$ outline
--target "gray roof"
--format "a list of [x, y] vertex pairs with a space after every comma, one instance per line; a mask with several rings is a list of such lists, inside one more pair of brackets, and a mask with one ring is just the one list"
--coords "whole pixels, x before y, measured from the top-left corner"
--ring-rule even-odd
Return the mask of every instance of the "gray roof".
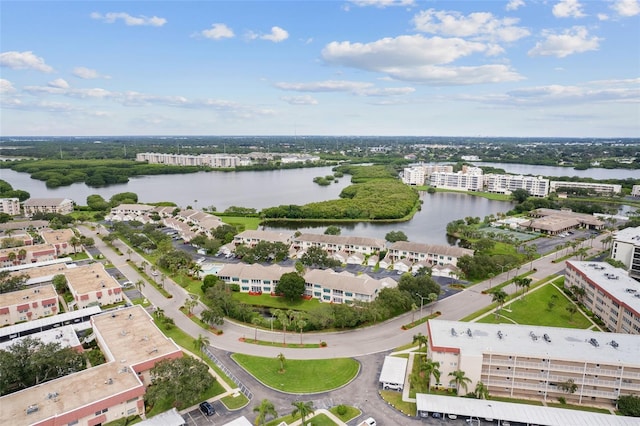
[[326, 288], [334, 289], [372, 296], [376, 291], [389, 286], [389, 282], [375, 279], [365, 274], [356, 276], [345, 271], [338, 273], [330, 269], [323, 270], [319, 269], [313, 269], [304, 274], [305, 282], [312, 284], [319, 284]]
[[384, 364], [383, 364], [379, 379], [379, 382], [383, 383], [404, 384], [405, 377], [408, 363], [408, 359], [399, 357], [385, 356]]
[[638, 426], [638, 418], [612, 415], [551, 407], [511, 403], [498, 401], [428, 394], [416, 394], [417, 410], [430, 413], [434, 412], [464, 416], [471, 416], [475, 418], [486, 419], [503, 420], [525, 424], [535, 424], [553, 426], [579, 425], [584, 426]]
[[179, 413], [176, 408], [172, 408], [171, 410], [161, 413], [143, 421], [137, 424], [140, 426], [181, 426], [186, 424], [185, 420]]
[[473, 255], [474, 251], [469, 249], [451, 246], [433, 245], [403, 241], [399, 241], [394, 243], [390, 246], [390, 250], [395, 250], [419, 253], [428, 253], [459, 258], [465, 255]]
[[65, 198], [31, 198], [24, 202], [24, 206], [58, 206], [61, 204], [68, 202], [72, 202], [72, 200]]

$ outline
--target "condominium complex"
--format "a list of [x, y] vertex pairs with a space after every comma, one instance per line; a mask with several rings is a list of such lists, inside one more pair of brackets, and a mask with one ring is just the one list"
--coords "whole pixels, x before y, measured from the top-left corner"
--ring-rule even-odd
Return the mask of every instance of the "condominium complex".
[[13, 393], [0, 398], [0, 425], [35, 425], [40, 426], [63, 425], [93, 426], [136, 415], [145, 415], [144, 394], [151, 381], [150, 371], [158, 361], [182, 357], [182, 350], [155, 326], [151, 317], [142, 307], [137, 306], [93, 316], [90, 321], [96, 340], [106, 359], [106, 363]]
[[73, 297], [73, 302], [68, 303], [70, 307], [76, 309], [80, 309], [95, 305], [104, 306], [117, 304], [124, 301], [124, 296], [120, 285], [105, 269], [103, 263], [94, 263], [86, 265], [71, 268], [61, 271], [66, 278], [69, 289]]
[[420, 186], [424, 185], [427, 179], [433, 172], [452, 173], [453, 171], [453, 166], [449, 165], [431, 164], [422, 164], [415, 166], [404, 168], [402, 175], [402, 179], [403, 183], [411, 185]]
[[384, 239], [380, 239], [364, 237], [330, 235], [320, 234], [313, 234], [305, 233], [293, 238], [292, 247], [297, 250], [305, 251], [311, 247], [319, 247], [330, 253], [342, 251], [349, 253], [359, 253], [368, 255], [377, 253], [385, 249], [386, 243]]
[[640, 197], [640, 185], [633, 185], [631, 192], [631, 196], [636, 197]]
[[238, 245], [242, 244], [251, 247], [253, 247], [260, 242], [265, 242], [274, 243], [278, 242], [290, 246], [294, 233], [293, 231], [286, 231], [282, 232], [259, 230], [246, 230], [234, 236], [234, 244]]
[[187, 155], [159, 153], [138, 153], [135, 160], [141, 162], [146, 162], [150, 164], [161, 164], [179, 166], [194, 166], [218, 168], [234, 168], [238, 166], [243, 166], [250, 165], [251, 161], [247, 158], [243, 158], [237, 155], [217, 154]]
[[15, 216], [19, 215], [21, 211], [20, 207], [20, 203], [18, 198], [0, 198], [0, 213], [4, 213], [11, 216]]
[[473, 256], [474, 250], [451, 246], [432, 245], [402, 241], [394, 242], [389, 248], [388, 255], [393, 261], [405, 259], [411, 262], [424, 262], [428, 265], [451, 265], [456, 266], [459, 258], [466, 255]]
[[430, 175], [430, 185], [436, 187], [447, 189], [473, 191], [482, 191], [484, 187], [484, 177], [482, 174], [482, 168], [463, 166], [463, 170], [459, 172], [435, 172]]
[[617, 194], [621, 193], [622, 188], [620, 184], [611, 184], [592, 182], [582, 182], [560, 181], [551, 181], [549, 185], [549, 192], [558, 192], [559, 189], [563, 188], [567, 188], [582, 189], [602, 194]]
[[31, 217], [37, 213], [50, 213], [67, 214], [73, 212], [74, 204], [71, 199], [61, 198], [31, 198], [23, 203], [24, 216]]
[[593, 215], [572, 212], [571, 210], [558, 210], [543, 208], [532, 210], [528, 215], [534, 218], [519, 225], [537, 232], [545, 233], [551, 235], [556, 235], [566, 231], [580, 227], [597, 230], [602, 229], [605, 223]]
[[58, 307], [58, 296], [52, 284], [43, 286], [35, 287], [0, 294], [0, 327], [15, 324], [19, 322], [30, 321], [56, 314]]
[[460, 370], [469, 378], [468, 389], [473, 389], [480, 380], [492, 396], [553, 401], [563, 398], [569, 403], [588, 403], [592, 405], [614, 405], [619, 396], [640, 393], [640, 335], [600, 332], [589, 330], [508, 324], [490, 324], [437, 320], [430, 320], [427, 325], [428, 343], [428, 357], [439, 363], [440, 381], [436, 386], [454, 388], [456, 383], [450, 383], [449, 373]]
[[640, 278], [640, 227], [630, 227], [615, 232], [612, 246], [611, 257], [614, 259], [623, 263], [632, 277]]
[[627, 275], [625, 270], [614, 267], [605, 262], [591, 262], [567, 261], [564, 286], [569, 289], [575, 286], [584, 290], [584, 296], [581, 300], [584, 305], [604, 322], [608, 330], [619, 333], [640, 334], [640, 283]]
[[549, 180], [540, 177], [517, 175], [505, 175], [491, 174], [485, 176], [486, 189], [488, 192], [508, 194], [518, 189], [523, 189], [528, 191], [531, 196], [542, 197], [548, 196], [549, 192]]

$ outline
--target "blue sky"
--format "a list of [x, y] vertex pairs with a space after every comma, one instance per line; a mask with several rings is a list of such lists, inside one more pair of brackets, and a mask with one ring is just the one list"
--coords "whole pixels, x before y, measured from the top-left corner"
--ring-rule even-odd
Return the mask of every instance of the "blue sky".
[[464, 1], [376, 0], [314, 1], [8, 1], [0, 0], [0, 136], [183, 135], [390, 135], [560, 137], [640, 137], [640, 0]]

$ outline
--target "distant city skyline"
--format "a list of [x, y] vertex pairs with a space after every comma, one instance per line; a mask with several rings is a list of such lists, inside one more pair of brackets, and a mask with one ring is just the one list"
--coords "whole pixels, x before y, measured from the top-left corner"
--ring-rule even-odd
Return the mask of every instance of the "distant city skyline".
[[640, 138], [640, 0], [582, 1], [578, 0], [440, 1], [398, 0], [273, 1], [4, 1], [0, 2], [0, 136], [233, 135], [322, 135], [627, 138]]

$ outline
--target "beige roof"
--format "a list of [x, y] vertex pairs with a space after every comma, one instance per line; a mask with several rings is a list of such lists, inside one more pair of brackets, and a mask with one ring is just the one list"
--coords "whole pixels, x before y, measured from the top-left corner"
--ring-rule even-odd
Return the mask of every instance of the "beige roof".
[[72, 202], [72, 200], [64, 198], [31, 198], [24, 202], [24, 206], [58, 206], [64, 203]]
[[556, 216], [568, 218], [572, 218], [578, 221], [583, 224], [586, 224], [594, 226], [601, 226], [605, 223], [596, 217], [592, 215], [581, 213], [577, 213], [567, 210], [557, 210], [545, 208], [540, 208], [530, 212], [530, 216], [547, 217], [552, 216]]
[[372, 296], [379, 290], [387, 286], [383, 281], [377, 280], [365, 274], [356, 276], [345, 271], [338, 273], [330, 269], [323, 270], [319, 269], [313, 269], [304, 274], [305, 282], [312, 284], [320, 284], [322, 287], [340, 290]]
[[384, 248], [386, 240], [373, 238], [352, 236], [343, 236], [319, 234], [315, 234], [305, 233], [295, 238], [295, 241], [310, 242], [315, 242], [327, 244], [346, 245], [351, 245], [369, 247], [375, 247]]
[[21, 290], [0, 294], [0, 307], [12, 306], [22, 304], [30, 304], [36, 301], [47, 299], [57, 299], [57, 294], [53, 285], [44, 285], [46, 286], [33, 287]]
[[246, 230], [234, 236], [237, 238], [261, 240], [273, 242], [281, 242], [286, 243], [292, 238], [294, 233], [290, 231], [288, 232], [280, 232], [260, 230]]
[[60, 274], [65, 274], [68, 268], [66, 264], [62, 263], [57, 264], [31, 267], [26, 269], [21, 269], [16, 271], [10, 272], [11, 276], [26, 274], [30, 277], [28, 281], [39, 281], [38, 278], [53, 278], [53, 276]]
[[61, 242], [69, 242], [72, 237], [76, 236], [72, 229], [65, 228], [63, 229], [56, 229], [58, 230], [50, 229], [42, 230], [41, 235], [45, 242], [46, 243], [53, 244]]
[[127, 210], [136, 211], [148, 211], [152, 210], [156, 207], [155, 206], [144, 204], [128, 204], [124, 203], [126, 204], [121, 204], [111, 209], [112, 212], [117, 211]]
[[547, 216], [542, 218], [534, 219], [522, 223], [521, 225], [529, 228], [541, 230], [551, 232], [556, 232], [571, 228], [577, 227], [581, 224], [577, 219], [568, 217], [560, 216]]
[[266, 279], [275, 280], [279, 280], [283, 274], [288, 273], [295, 272], [295, 268], [291, 267], [285, 267], [278, 265], [271, 265], [265, 266], [258, 264], [248, 264], [239, 263], [235, 264], [225, 264], [218, 273], [218, 277], [237, 277], [241, 279], [258, 279], [262, 280]]
[[19, 251], [24, 249], [28, 253], [36, 253], [44, 251], [49, 251], [47, 250], [55, 251], [55, 247], [51, 244], [38, 244], [36, 245], [32, 245], [16, 247], [12, 248], [0, 249], [0, 257], [6, 256], [11, 252], [18, 254]]
[[64, 273], [68, 281], [68, 285], [73, 292], [77, 294], [85, 294], [103, 289], [116, 288], [120, 288], [119, 283], [110, 275], [106, 271], [103, 264], [99, 263], [95, 263], [81, 266], [74, 268], [68, 268]]
[[473, 250], [451, 246], [431, 245], [419, 243], [400, 241], [394, 243], [390, 246], [390, 250], [395, 250], [419, 253], [434, 254], [445, 256], [449, 256], [457, 258], [467, 255], [473, 255]]
[[32, 221], [11, 221], [6, 223], [0, 224], [0, 230], [3, 230], [27, 229], [30, 227], [37, 229], [45, 227], [49, 225], [49, 221], [43, 220], [34, 220]]

